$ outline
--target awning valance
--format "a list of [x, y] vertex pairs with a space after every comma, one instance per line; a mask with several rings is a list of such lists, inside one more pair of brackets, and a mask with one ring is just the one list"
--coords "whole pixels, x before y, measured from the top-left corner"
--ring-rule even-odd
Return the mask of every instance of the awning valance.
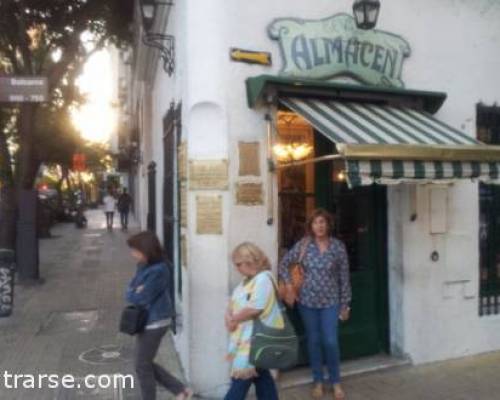
[[260, 75], [246, 79], [247, 99], [248, 106], [253, 109], [260, 104], [264, 104], [274, 98], [304, 96], [321, 99], [339, 99], [355, 101], [370, 101], [374, 103], [381, 102], [395, 104], [404, 104], [409, 107], [422, 109], [434, 114], [442, 105], [446, 98], [447, 93], [388, 87], [378, 87], [317, 80], [292, 78], [288, 77], [267, 75]]
[[335, 143], [339, 154], [346, 161], [346, 175], [350, 186], [356, 186], [374, 183], [425, 182], [448, 182], [460, 179], [475, 179], [486, 182], [498, 183], [500, 167], [500, 146], [492, 146], [486, 145], [435, 118], [426, 112], [408, 108], [389, 105], [297, 97], [280, 97], [279, 101], [288, 108], [303, 116], [307, 120], [320, 132]]

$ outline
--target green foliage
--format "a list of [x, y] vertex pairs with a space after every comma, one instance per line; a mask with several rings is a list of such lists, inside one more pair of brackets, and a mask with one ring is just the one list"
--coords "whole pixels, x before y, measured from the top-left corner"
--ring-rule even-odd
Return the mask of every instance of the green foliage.
[[[87, 148], [70, 121], [69, 110], [72, 106], [83, 101], [74, 83], [90, 53], [112, 44], [121, 47], [129, 43], [132, 36], [130, 25], [133, 15], [134, 0], [0, 0], [0, 73], [16, 75], [39, 75], [48, 77], [51, 97], [50, 103], [35, 107], [33, 114], [29, 117], [33, 122], [33, 129], [28, 133], [35, 146], [30, 150], [31, 156], [22, 158], [22, 162], [30, 162], [36, 165], [43, 163], [70, 166], [72, 155], [76, 149]], [[23, 142], [18, 138], [20, 126], [15, 124], [9, 128], [10, 138], [2, 134], [11, 120], [0, 112], [0, 152], [7, 147], [7, 140], [19, 144], [23, 152]], [[12, 175], [12, 170], [6, 171], [12, 164], [0, 162], [0, 174], [3, 167], [3, 175]], [[18, 105], [10, 105], [10, 115], [18, 116], [17, 121], [21, 120]], [[97, 158], [98, 151], [93, 149], [90, 159]], [[31, 169], [23, 165], [25, 171]]]
[[[80, 39], [82, 33], [87, 32], [92, 34], [96, 43], [102, 46], [107, 43], [112, 43], [120, 46], [127, 43], [131, 40], [131, 34], [129, 26], [133, 13], [133, 0], [3, 0], [0, 4], [0, 52], [10, 61], [13, 72], [35, 75], [80, 61], [78, 57], [84, 57], [86, 51]], [[61, 51], [61, 58], [56, 63], [53, 59], [52, 54], [55, 49]]]

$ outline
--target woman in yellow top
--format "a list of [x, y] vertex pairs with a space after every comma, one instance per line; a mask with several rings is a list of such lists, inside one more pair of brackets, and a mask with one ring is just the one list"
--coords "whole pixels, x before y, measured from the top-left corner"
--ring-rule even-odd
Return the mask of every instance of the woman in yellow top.
[[278, 395], [274, 381], [269, 371], [255, 368], [250, 362], [250, 344], [253, 328], [254, 319], [259, 318], [264, 324], [276, 328], [284, 328], [284, 320], [276, 298], [275, 288], [272, 275], [269, 270], [270, 264], [268, 259], [261, 249], [251, 243], [245, 242], [236, 247], [232, 255], [232, 259], [235, 266], [244, 279], [234, 290], [225, 317], [226, 326], [230, 334], [230, 341], [228, 355], [228, 359], [231, 363], [231, 386], [224, 400], [244, 400], [251, 385], [254, 384], [256, 388], [257, 400], [278, 400]]

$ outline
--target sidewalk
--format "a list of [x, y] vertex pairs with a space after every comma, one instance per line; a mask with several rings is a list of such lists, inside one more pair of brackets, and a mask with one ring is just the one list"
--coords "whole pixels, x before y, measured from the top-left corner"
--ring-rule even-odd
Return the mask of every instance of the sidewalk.
[[[117, 227], [119, 222], [115, 219], [115, 228], [112, 233], [106, 232], [104, 214], [100, 211], [90, 211], [86, 213], [89, 222], [88, 228], [80, 230], [75, 228], [74, 224], [60, 224], [52, 229], [53, 238], [40, 241], [40, 270], [43, 284], [30, 286], [16, 286], [13, 317], [0, 320], [0, 374], [5, 371], [15, 374], [69, 374], [80, 377], [90, 374], [98, 375], [133, 374], [132, 356], [133, 338], [118, 333], [118, 319], [124, 304], [124, 290], [135, 269], [125, 242], [128, 235], [138, 229], [131, 228], [129, 233], [121, 232]], [[92, 389], [6, 389], [0, 376], [0, 399], [5, 400], [81, 400], [92, 400], [139, 399], [136, 380], [134, 390]], [[180, 376], [180, 367], [170, 338], [163, 340], [159, 361], [171, 371]], [[160, 390], [158, 399], [170, 399], [166, 392]]]
[[[402, 367], [376, 372], [346, 377], [342, 382], [346, 393], [346, 400], [500, 400], [500, 351], [477, 356], [414, 367], [410, 366]], [[297, 400], [310, 399], [311, 385], [281, 390], [280, 395], [280, 400]], [[324, 395], [324, 399], [334, 399], [330, 392]]]

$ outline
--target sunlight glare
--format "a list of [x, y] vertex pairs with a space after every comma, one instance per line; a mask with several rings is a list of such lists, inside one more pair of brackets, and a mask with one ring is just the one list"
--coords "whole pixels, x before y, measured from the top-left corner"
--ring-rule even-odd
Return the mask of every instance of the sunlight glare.
[[81, 91], [86, 97], [86, 102], [73, 112], [72, 117], [76, 127], [80, 132], [83, 138], [92, 141], [105, 143], [109, 141], [112, 134], [116, 130], [117, 119], [116, 110], [112, 107], [113, 97], [113, 77], [110, 54], [107, 50], [102, 50], [91, 56], [85, 66], [82, 74], [79, 78], [77, 83]]

